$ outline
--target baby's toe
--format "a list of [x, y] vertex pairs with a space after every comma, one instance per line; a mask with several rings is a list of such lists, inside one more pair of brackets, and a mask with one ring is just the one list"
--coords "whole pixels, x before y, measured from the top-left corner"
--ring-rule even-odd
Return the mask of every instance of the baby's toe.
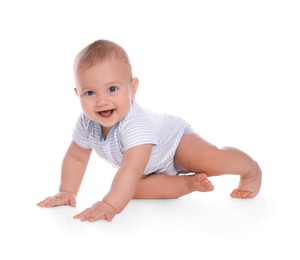
[[233, 198], [250, 198], [251, 192], [249, 191], [247, 191], [236, 189], [232, 191], [231, 196]]

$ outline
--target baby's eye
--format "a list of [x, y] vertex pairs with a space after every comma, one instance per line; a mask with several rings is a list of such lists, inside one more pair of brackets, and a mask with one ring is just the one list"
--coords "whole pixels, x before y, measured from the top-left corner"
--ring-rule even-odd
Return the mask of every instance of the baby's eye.
[[88, 91], [87, 91], [83, 94], [87, 96], [92, 96], [96, 94], [94, 91], [90, 90]]
[[113, 86], [112, 86], [108, 88], [108, 92], [111, 93], [113, 93], [117, 91], [117, 87]]

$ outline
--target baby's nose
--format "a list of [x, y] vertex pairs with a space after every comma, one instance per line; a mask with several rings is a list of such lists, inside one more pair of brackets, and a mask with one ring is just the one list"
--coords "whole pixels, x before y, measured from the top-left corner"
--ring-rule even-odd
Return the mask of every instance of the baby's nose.
[[102, 107], [110, 103], [109, 102], [109, 101], [106, 95], [98, 95], [96, 103], [97, 107]]

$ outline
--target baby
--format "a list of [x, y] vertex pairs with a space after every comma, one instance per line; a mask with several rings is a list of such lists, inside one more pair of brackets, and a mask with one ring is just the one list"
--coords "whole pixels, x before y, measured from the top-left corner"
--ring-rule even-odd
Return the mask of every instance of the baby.
[[47, 198], [36, 205], [43, 207], [50, 207], [64, 205], [76, 206], [76, 199], [92, 150], [100, 156], [118, 168], [109, 191], [102, 200], [97, 202], [82, 212], [74, 216], [75, 219], [92, 222], [101, 219], [110, 221], [125, 208], [131, 199], [138, 198], [158, 199], [177, 198], [196, 191], [205, 192], [211, 191], [215, 188], [207, 177], [229, 174], [240, 175], [239, 186], [231, 192], [231, 198], [254, 198], [260, 191], [262, 173], [256, 161], [240, 150], [229, 147], [220, 149], [209, 143], [194, 132], [188, 123], [178, 117], [150, 112], [140, 107], [136, 101], [135, 96], [139, 83], [137, 78], [133, 78], [129, 59], [124, 49], [115, 43], [104, 40], [99, 40], [85, 47], [75, 59], [74, 69], [76, 86], [74, 90], [80, 101], [83, 112], [78, 119], [73, 135], [73, 139], [63, 159], [59, 192], [55, 195]]

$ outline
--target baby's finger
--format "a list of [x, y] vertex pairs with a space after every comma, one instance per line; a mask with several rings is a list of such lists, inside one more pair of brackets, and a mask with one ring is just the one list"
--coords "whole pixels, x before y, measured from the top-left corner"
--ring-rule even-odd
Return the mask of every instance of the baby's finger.
[[104, 220], [108, 220], [106, 221], [110, 222], [112, 221], [112, 217], [106, 214], [104, 218], [106, 219]]
[[70, 197], [69, 204], [71, 207], [76, 207], [76, 200], [73, 196], [71, 199]]
[[44, 203], [45, 200], [39, 202], [35, 205], [42, 207]]
[[89, 208], [87, 209], [82, 212], [78, 214], [73, 217], [75, 219], [80, 219], [82, 221], [86, 221], [91, 215], [91, 211]]
[[54, 197], [47, 197], [47, 198], [37, 204], [39, 206], [43, 207], [47, 207], [49, 204], [50, 203], [52, 202]]
[[105, 214], [100, 212], [93, 212], [88, 220], [90, 222], [94, 222], [101, 219], [106, 219]]
[[77, 214], [73, 216], [73, 218], [78, 219], [82, 216], [84, 215], [87, 210], [87, 209], [83, 211], [82, 212]]
[[65, 205], [64, 201], [62, 199], [58, 198], [55, 195], [54, 197], [50, 197], [46, 200], [44, 202], [42, 206], [43, 207], [52, 207]]

